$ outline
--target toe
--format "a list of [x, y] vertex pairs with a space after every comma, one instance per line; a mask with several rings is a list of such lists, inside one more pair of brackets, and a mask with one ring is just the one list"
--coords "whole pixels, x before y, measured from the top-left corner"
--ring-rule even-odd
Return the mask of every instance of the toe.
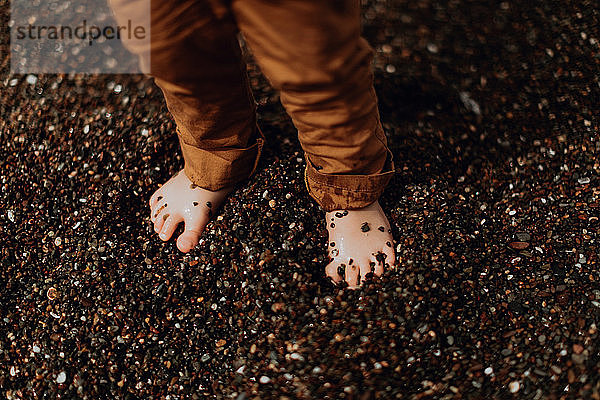
[[151, 213], [150, 218], [152, 222], [156, 223], [158, 217], [165, 209], [168, 205], [164, 199], [160, 199], [151, 209]]
[[384, 267], [387, 262], [388, 264], [388, 258], [389, 258], [387, 254], [381, 251], [376, 252], [378, 253], [373, 253], [370, 258], [370, 262], [372, 267], [373, 265], [375, 266], [370, 269], [374, 269], [374, 273], [377, 277], [378, 276], [382, 275], [384, 271]]
[[177, 242], [177, 246], [180, 251], [186, 253], [190, 251], [198, 244], [200, 236], [202, 232], [202, 229], [198, 230], [189, 229], [188, 230], [186, 226], [186, 230], [178, 237]]
[[165, 200], [161, 199], [160, 201], [156, 201], [153, 205], [150, 206], [150, 219], [151, 219], [153, 223], [161, 209], [163, 205], [167, 202]]
[[162, 199], [162, 192], [159, 188], [159, 190], [155, 191], [153, 195], [151, 197], [149, 201], [149, 204], [152, 209], [154, 209], [155, 205]]
[[326, 275], [335, 283], [339, 283], [343, 280], [343, 276], [341, 276], [338, 272], [338, 267], [340, 266], [340, 262], [336, 260], [333, 260], [326, 266], [325, 271]]
[[345, 280], [348, 284], [350, 289], [351, 288], [355, 288], [359, 286], [362, 279], [360, 275], [360, 269], [358, 265], [354, 263], [352, 265], [348, 265], [346, 262], [345, 267], [346, 265], [345, 271], [346, 269], [345, 276]]
[[392, 245], [390, 246], [386, 245], [383, 250], [384, 254], [386, 254], [385, 263], [389, 265], [390, 267], [394, 267], [396, 263], [395, 258], [395, 253], [393, 247], [393, 242], [388, 242]]
[[170, 216], [169, 210], [165, 207], [160, 210], [159, 209], [157, 214], [153, 214], [153, 218], [152, 220], [154, 224], [154, 229], [157, 234], [161, 231], [166, 219]]
[[160, 231], [159, 236], [161, 240], [166, 241], [170, 239], [178, 225], [181, 220], [172, 215], [167, 216], [169, 217], [164, 218], [164, 223]]
[[372, 255], [369, 259], [369, 263], [370, 265], [369, 270], [372, 271], [375, 276], [379, 276], [383, 274], [384, 268], [383, 269], [384, 264], [377, 260], [376, 255]]
[[371, 266], [371, 262], [370, 259], [365, 257], [359, 260], [360, 276], [360, 280], [359, 284], [360, 284], [366, 279], [369, 274], [373, 275], [375, 272]]

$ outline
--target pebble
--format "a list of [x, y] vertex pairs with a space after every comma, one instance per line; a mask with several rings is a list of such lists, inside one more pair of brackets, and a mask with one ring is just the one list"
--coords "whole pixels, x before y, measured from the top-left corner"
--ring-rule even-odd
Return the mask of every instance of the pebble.
[[63, 371], [61, 371], [58, 375], [56, 379], [56, 382], [60, 384], [64, 383], [65, 382], [67, 377], [65, 372]]
[[261, 384], [267, 384], [272, 381], [271, 380], [268, 376], [262, 375], [264, 376], [261, 376], [259, 380]]
[[582, 177], [584, 178], [579, 178], [578, 181], [579, 184], [589, 184], [590, 182], [590, 178], [588, 177]]
[[58, 292], [54, 287], [50, 287], [47, 291], [46, 295], [49, 300], [53, 300], [57, 298], [58, 294]]
[[[461, 100], [466, 109], [472, 112], [477, 115], [481, 115], [481, 109], [479, 105], [476, 101], [472, 99], [469, 93], [464, 91], [459, 93], [460, 100]], [[463, 179], [464, 181], [464, 177], [460, 177]]]
[[529, 233], [523, 232], [517, 232], [515, 235], [520, 242], [529, 242], [531, 239], [531, 237]]
[[427, 45], [427, 49], [430, 53], [437, 54], [439, 50], [438, 46], [436, 44], [432, 43], [428, 43]]
[[508, 244], [511, 248], [519, 250], [525, 249], [529, 247], [529, 243], [527, 242], [512, 242]]
[[519, 391], [520, 387], [520, 383], [517, 381], [511, 381], [509, 385], [509, 389], [511, 393], [515, 393]]
[[538, 337], [538, 342], [543, 345], [543, 343], [544, 345], [546, 341], [546, 337], [545, 335], [541, 335], [539, 336]]
[[30, 74], [26, 76], [26, 82], [31, 85], [35, 85], [36, 84], [38, 80], [37, 76]]
[[14, 213], [12, 210], [8, 210], [7, 212], [7, 216], [10, 221], [14, 223], [15, 222], [15, 218]]

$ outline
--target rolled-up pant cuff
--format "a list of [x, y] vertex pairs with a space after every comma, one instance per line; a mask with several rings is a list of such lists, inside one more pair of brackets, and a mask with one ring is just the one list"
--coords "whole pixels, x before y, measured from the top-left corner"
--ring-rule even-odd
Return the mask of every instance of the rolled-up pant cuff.
[[196, 185], [202, 188], [212, 191], [216, 191], [243, 181], [249, 177], [255, 172], [262, 150], [265, 138], [257, 126], [255, 142], [247, 148], [217, 148], [203, 149], [193, 145], [184, 142], [182, 136], [179, 134], [179, 141], [185, 163], [184, 172], [189, 179]]
[[306, 162], [305, 177], [305, 183], [310, 196], [327, 212], [335, 210], [357, 209], [365, 207], [376, 201], [381, 195], [395, 172], [395, 168], [391, 151], [387, 148], [387, 157], [382, 172], [368, 175], [336, 174], [323, 174], [318, 171], [305, 153]]

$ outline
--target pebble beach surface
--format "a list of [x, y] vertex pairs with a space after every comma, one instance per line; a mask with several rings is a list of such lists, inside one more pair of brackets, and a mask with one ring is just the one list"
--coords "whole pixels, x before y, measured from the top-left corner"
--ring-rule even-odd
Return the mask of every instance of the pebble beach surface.
[[546, 399], [600, 399], [600, 274], [598, 257], [600, 228], [600, 10], [594, 1], [496, 2], [498, 1], [365, 1], [364, 34], [376, 50], [375, 79], [384, 124], [398, 172], [380, 201], [391, 222], [399, 266], [353, 292], [331, 285], [324, 277], [326, 230], [319, 207], [308, 197], [303, 185], [304, 162], [294, 129], [273, 92], [252, 62], [249, 67], [262, 127], [268, 141], [256, 174], [233, 192], [207, 228], [199, 247], [183, 256], [172, 241], [164, 243], [152, 232], [147, 200], [156, 188], [182, 167], [174, 125], [158, 88], [143, 76], [9, 75], [8, 2], [0, 3], [0, 398], [13, 399], [397, 399]]

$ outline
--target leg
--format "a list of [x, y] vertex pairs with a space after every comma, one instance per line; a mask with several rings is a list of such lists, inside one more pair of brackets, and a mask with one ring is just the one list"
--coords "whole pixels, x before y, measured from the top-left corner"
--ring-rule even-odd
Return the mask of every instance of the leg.
[[[236, 35], [237, 28], [229, 13], [224, 12], [215, 2], [189, 0], [151, 0], [151, 49], [136, 48], [135, 43], [125, 43], [137, 55], [151, 54], [140, 61], [150, 63], [151, 74], [164, 94], [167, 105], [175, 120], [185, 163], [185, 168], [154, 193], [150, 201], [152, 221], [162, 240], [169, 240], [179, 222], [185, 222], [185, 231], [177, 241], [179, 249], [186, 252], [195, 246], [209, 218], [235, 184], [245, 179], [254, 172], [264, 139], [256, 127], [255, 107]], [[127, 21], [146, 0], [111, 0], [111, 5], [120, 24]]]
[[306, 184], [310, 194], [325, 210], [330, 239], [330, 254], [334, 259], [326, 269], [327, 274], [335, 280], [339, 280], [338, 269], [346, 267], [344, 278], [351, 285], [360, 284], [360, 278], [371, 272], [380, 275], [386, 262], [393, 265], [395, 258], [389, 224], [377, 200], [394, 172], [393, 162], [379, 119], [371, 69], [372, 49], [360, 35], [359, 1], [355, 0], [343, 0], [324, 2], [320, 0], [288, 0], [276, 2], [261, 0], [233, 0], [232, 8], [238, 24], [253, 52], [259, 65], [274, 87], [281, 90], [281, 100], [297, 128], [307, 162]]

